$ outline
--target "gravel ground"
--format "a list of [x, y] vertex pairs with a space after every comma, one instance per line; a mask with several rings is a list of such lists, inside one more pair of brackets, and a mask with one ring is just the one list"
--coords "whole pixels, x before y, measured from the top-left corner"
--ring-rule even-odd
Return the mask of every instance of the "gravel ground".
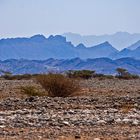
[[40, 86], [35, 83], [31, 80], [9, 81], [4, 80], [0, 80], [0, 91], [1, 95], [0, 106], [0, 139], [4, 140], [15, 139], [20, 140], [24, 139], [28, 140], [73, 140], [75, 139], [88, 140], [140, 140], [140, 79], [134, 80], [125, 80], [111, 79], [101, 80], [95, 79], [91, 80], [81, 81], [81, 85], [82, 89], [81, 93], [75, 97], [61, 98], [39, 97], [28, 97], [21, 94], [19, 89], [21, 85], [22, 86], [32, 85], [41, 88]]

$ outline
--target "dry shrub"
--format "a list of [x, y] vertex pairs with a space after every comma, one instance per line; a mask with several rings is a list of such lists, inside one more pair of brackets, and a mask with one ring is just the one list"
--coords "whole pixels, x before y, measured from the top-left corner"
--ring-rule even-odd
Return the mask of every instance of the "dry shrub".
[[25, 74], [21, 75], [4, 75], [0, 77], [3, 78], [7, 80], [28, 80], [32, 78], [33, 76], [30, 74]]
[[79, 70], [75, 71], [77, 70], [73, 71], [75, 70], [69, 70], [71, 71], [67, 71], [66, 73], [69, 78], [77, 78], [88, 79], [92, 78], [95, 73], [95, 71], [85, 70]]
[[121, 79], [128, 80], [135, 79], [139, 79], [140, 77], [137, 75], [131, 74], [127, 74], [129, 75], [119, 76], [117, 74], [116, 78]]
[[44, 89], [48, 92], [48, 96], [55, 97], [67, 97], [71, 95], [79, 90], [79, 85], [78, 81], [74, 81], [76, 80], [63, 76], [65, 75], [57, 74], [50, 74], [46, 75], [40, 75], [35, 79], [37, 79], [37, 83], [38, 81]]
[[121, 112], [123, 113], [127, 113], [133, 109], [134, 107], [135, 109], [134, 104], [130, 103], [127, 103], [123, 104], [120, 108]]
[[116, 75], [116, 78], [128, 80], [131, 79], [136, 79], [140, 78], [139, 75], [132, 74], [127, 71], [126, 69], [122, 68], [117, 68], [116, 70], [118, 73], [118, 75]]
[[100, 80], [110, 79], [114, 79], [115, 77], [112, 75], [99, 74], [96, 74], [92, 77], [97, 78]]
[[31, 86], [27, 86], [25, 87], [21, 87], [21, 93], [26, 95], [29, 96], [44, 96], [44, 93], [41, 92], [36, 89], [35, 87]]
[[4, 76], [3, 74], [0, 78], [4, 78], [6, 80], [28, 80], [36, 78], [39, 74], [24, 74], [18, 75], [14, 75], [10, 74], [12, 75], [8, 74], [10, 75], [6, 74]]

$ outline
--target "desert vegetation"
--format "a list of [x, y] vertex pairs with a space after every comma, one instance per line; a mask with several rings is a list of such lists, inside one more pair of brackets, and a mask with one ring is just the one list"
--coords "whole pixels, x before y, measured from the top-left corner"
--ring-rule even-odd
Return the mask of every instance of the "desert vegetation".
[[117, 75], [109, 75], [97, 73], [93, 70], [92, 71], [90, 70], [76, 70], [78, 71], [74, 70], [71, 70], [67, 72], [66, 71], [66, 75], [70, 78], [85, 79], [98, 78], [100, 80], [108, 79], [112, 79], [116, 78], [129, 80], [130, 79], [135, 79], [139, 78], [139, 76], [134, 74], [129, 73], [126, 69], [120, 68], [118, 68], [116, 69]]
[[69, 78], [75, 78], [84, 79], [99, 78], [100, 80], [103, 79], [109, 78], [110, 79], [115, 77], [111, 75], [108, 75], [96, 73], [94, 70], [76, 70], [78, 71], [74, 70], [71, 70], [67, 72], [66, 73]]
[[71, 95], [76, 92], [80, 89], [79, 84], [80, 83], [76, 80], [68, 78], [61, 74], [53, 74], [52, 73], [45, 75], [45, 74], [37, 76], [36, 79], [39, 84], [41, 84], [42, 87], [48, 92], [48, 96], [55, 97], [66, 97]]
[[[76, 79], [84, 79], [99, 78], [100, 80], [107, 79], [111, 79], [116, 78], [129, 80], [130, 79], [135, 79], [139, 78], [139, 75], [129, 73], [127, 69], [121, 68], [117, 68], [116, 70], [117, 74], [115, 75], [109, 75], [98, 73], [97, 74], [95, 70], [73, 70], [65, 71], [61, 73], [62, 72], [58, 72], [58, 74], [65, 76], [69, 78]], [[43, 74], [29, 74], [13, 75], [11, 72], [7, 71], [0, 70], [1, 74], [2, 73], [0, 77], [1, 78], [8, 80], [23, 80], [36, 79], [36, 77]], [[47, 72], [50, 73], [55, 74], [55, 72], [49, 71], [51, 72]]]
[[43, 96], [48, 95], [43, 92], [39, 91], [39, 89], [33, 86], [25, 86], [20, 88], [21, 89], [21, 93], [26, 95], [30, 97], [31, 96]]
[[28, 80], [34, 77], [36, 75], [27, 74], [19, 75], [15, 75], [9, 74], [11, 75], [4, 75], [0, 77], [3, 78], [7, 80]]
[[79, 70], [75, 71], [77, 70], [73, 71], [75, 70], [71, 70], [67, 72], [66, 73], [69, 78], [78, 78], [87, 79], [92, 78], [95, 73], [95, 71], [85, 70]]
[[132, 74], [127, 71], [126, 69], [122, 68], [117, 68], [116, 70], [118, 74], [117, 76], [116, 74], [116, 78], [123, 79], [128, 79], [126, 80], [132, 79], [136, 79], [140, 77], [137, 75]]

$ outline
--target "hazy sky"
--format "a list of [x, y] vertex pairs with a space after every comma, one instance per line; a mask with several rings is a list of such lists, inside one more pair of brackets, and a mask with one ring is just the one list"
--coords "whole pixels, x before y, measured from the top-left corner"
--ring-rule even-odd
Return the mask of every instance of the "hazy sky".
[[27, 36], [31, 36], [35, 34], [42, 34], [46, 35], [55, 34], [62, 34], [65, 32], [71, 32], [83, 34], [85, 35], [90, 34], [110, 34], [119, 31], [126, 31], [132, 33], [140, 33], [140, 0], [0, 0], [0, 38], [5, 37]]

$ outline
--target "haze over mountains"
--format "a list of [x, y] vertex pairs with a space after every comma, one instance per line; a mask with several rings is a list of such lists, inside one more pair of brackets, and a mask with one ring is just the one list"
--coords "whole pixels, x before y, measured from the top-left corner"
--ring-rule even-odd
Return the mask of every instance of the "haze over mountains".
[[18, 59], [22, 58], [27, 59], [33, 59], [40, 60], [50, 58], [65, 59], [69, 59], [77, 57], [79, 57], [83, 59], [91, 58], [106, 57], [107, 57], [113, 53], [116, 53], [117, 51], [116, 49], [111, 46], [108, 42], [105, 42], [97, 46], [91, 47], [92, 48], [87, 48], [83, 45], [81, 44], [76, 47], [69, 42], [67, 42], [65, 37], [59, 35], [53, 36], [48, 37], [50, 38], [46, 38], [42, 35], [36, 35], [30, 38], [22, 38], [8, 39], [4, 39], [0, 40], [0, 58], [1, 60], [10, 59]]
[[[83, 44], [80, 43], [79, 45], [75, 46], [64, 37], [60, 35], [53, 36], [53, 35], [47, 38], [45, 36], [41, 35], [36, 35], [29, 38], [19, 38], [1, 39], [0, 42], [0, 60], [13, 59], [19, 59], [24, 58], [22, 59], [37, 60], [44, 60], [49, 58], [62, 59], [70, 59], [78, 57], [82, 59], [86, 59], [91, 58], [91, 59], [95, 58], [108, 57], [106, 58], [117, 59], [127, 57], [131, 57], [136, 59], [140, 59], [140, 43], [139, 41], [134, 44], [131, 45], [133, 46], [129, 46], [121, 51], [119, 51], [110, 44], [110, 42], [106, 41], [99, 44], [95, 46], [93, 44], [91, 47], [87, 47]], [[120, 42], [122, 41], [124, 40], [120, 40]]]
[[140, 47], [140, 40], [138, 41], [130, 46], [129, 45], [128, 49], [133, 50], [138, 49], [136, 48]]
[[62, 35], [66, 37], [68, 41], [71, 41], [74, 45], [78, 45], [78, 44], [82, 43], [86, 45], [88, 47], [99, 44], [103, 42], [107, 41], [114, 47], [119, 50], [121, 50], [128, 47], [129, 46], [130, 46], [140, 40], [140, 35], [139, 33], [131, 34], [127, 32], [117, 32], [117, 33], [110, 35], [104, 34], [106, 35], [85, 35], [83, 36], [79, 34], [71, 33], [65, 33]]
[[125, 48], [122, 50], [116, 53], [110, 55], [110, 58], [115, 59], [129, 57], [137, 59], [140, 59], [140, 40], [135, 43], [126, 48]]
[[0, 39], [0, 70], [9, 71], [15, 74], [34, 73], [41, 73], [46, 72], [51, 69], [52, 70], [57, 70], [61, 71], [70, 70], [78, 70], [83, 69], [96, 70], [97, 73], [112, 74], [116, 73], [115, 69], [119, 67], [125, 68], [130, 72], [136, 74], [140, 74], [140, 42], [139, 40], [134, 43], [126, 48], [119, 51], [110, 44], [110, 42], [106, 41], [94, 46], [88, 47], [81, 43], [75, 46], [69, 41], [64, 37], [60, 35], [53, 36], [53, 35], [47, 38], [42, 35], [36, 35], [29, 38], [18, 38]]

